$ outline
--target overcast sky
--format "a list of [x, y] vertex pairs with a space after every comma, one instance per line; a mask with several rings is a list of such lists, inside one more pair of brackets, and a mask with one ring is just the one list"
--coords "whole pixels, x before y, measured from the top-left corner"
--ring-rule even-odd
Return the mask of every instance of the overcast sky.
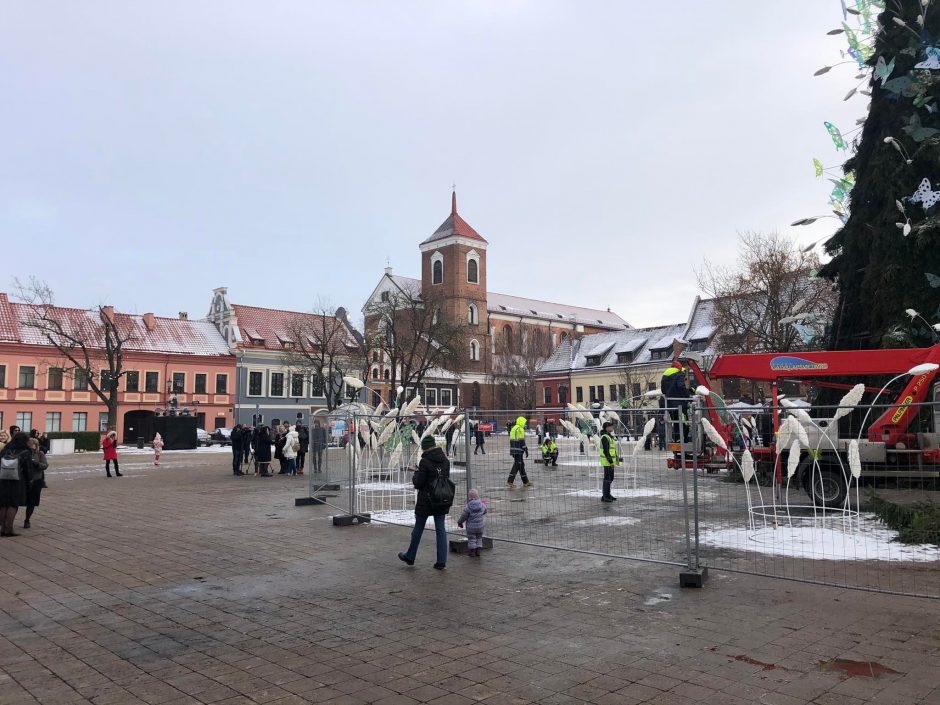
[[0, 20], [0, 216], [6, 276], [0, 290], [12, 290], [12, 276], [38, 275], [54, 287], [59, 304], [83, 307], [107, 302], [127, 311], [205, 316], [213, 287], [225, 285], [236, 303], [307, 311], [319, 297], [358, 312], [389, 260], [398, 274], [420, 275], [418, 244], [449, 215], [451, 183], [456, 181], [460, 214], [488, 240], [488, 285], [492, 291], [613, 310], [636, 326], [684, 321], [696, 291], [694, 268], [705, 258], [732, 263], [739, 231], [777, 229], [807, 244], [836, 228], [832, 218], [806, 228], [789, 228], [794, 219], [827, 212], [828, 186], [813, 177], [812, 156], [829, 165], [841, 162], [822, 123], [828, 119], [848, 133], [866, 109], [863, 96], [843, 103], [855, 72], [847, 65], [814, 79], [815, 69], [838, 60], [844, 39], [824, 35], [842, 21], [839, 0], [663, 2], [569, 0], [275, 1], [58, 2], [6, 0]]

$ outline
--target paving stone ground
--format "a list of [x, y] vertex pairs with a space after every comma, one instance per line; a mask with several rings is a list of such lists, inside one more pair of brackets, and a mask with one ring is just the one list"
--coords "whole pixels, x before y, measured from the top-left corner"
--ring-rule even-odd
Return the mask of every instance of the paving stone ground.
[[479, 559], [453, 555], [445, 572], [433, 571], [433, 536], [427, 535], [412, 569], [395, 558], [407, 544], [407, 528], [380, 525], [334, 528], [329, 507], [293, 507], [306, 486], [305, 478], [232, 478], [225, 454], [166, 454], [164, 467], [154, 469], [144, 456], [125, 456], [123, 478], [105, 479], [94, 458], [53, 458], [47, 492], [30, 528], [0, 542], [0, 705], [93, 703], [99, 705], [366, 703], [507, 704], [761, 703], [767, 705], [883, 703], [892, 704], [940, 703], [940, 605], [936, 602], [715, 572], [703, 590], [679, 590], [675, 568], [502, 543]]

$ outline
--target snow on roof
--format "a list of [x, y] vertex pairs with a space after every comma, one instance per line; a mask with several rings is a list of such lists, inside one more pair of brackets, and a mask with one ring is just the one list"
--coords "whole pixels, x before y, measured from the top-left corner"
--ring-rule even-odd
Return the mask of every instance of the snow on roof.
[[[295, 342], [291, 330], [299, 325], [315, 330], [320, 329], [327, 333], [331, 330], [328, 326], [333, 323], [324, 323], [323, 318], [332, 318], [316, 314], [232, 304], [243, 339], [249, 341], [246, 345], [256, 348], [261, 347], [265, 349], [282, 350], [284, 343]], [[343, 343], [354, 348], [357, 344], [348, 328]], [[249, 344], [255, 340], [264, 342], [263, 346]], [[337, 324], [344, 325], [340, 320], [336, 319]]]
[[539, 372], [556, 371], [566, 371], [570, 369], [574, 352], [580, 344], [580, 341], [572, 341], [566, 338], [554, 349], [549, 357], [539, 368]]
[[[114, 312], [114, 318], [117, 326], [128, 338], [123, 348], [130, 351], [170, 354], [212, 356], [230, 354], [229, 345], [211, 322], [165, 317], [153, 317], [153, 330], [149, 330], [142, 315]], [[102, 328], [98, 309], [89, 310], [63, 307], [51, 307], [51, 314], [62, 326], [64, 330], [97, 346], [103, 345]], [[41, 331], [31, 324], [36, 321], [38, 307], [30, 304], [8, 304], [12, 310], [16, 320], [19, 342], [34, 345], [50, 345]]]
[[452, 208], [451, 213], [432, 235], [422, 242], [422, 245], [456, 236], [478, 241], [484, 244], [488, 242], [474, 230], [457, 212], [456, 193], [454, 192], [452, 196]]
[[[670, 346], [673, 339], [681, 336], [686, 327], [686, 323], [665, 326], [611, 331], [586, 335], [566, 348], [566, 342], [559, 346], [539, 369], [539, 373], [566, 370], [579, 370], [588, 367], [594, 368], [599, 365], [587, 365], [587, 358], [601, 355], [600, 366], [623, 364], [617, 362], [616, 353], [623, 352], [632, 352], [633, 356], [630, 365], [640, 365], [654, 362], [650, 351], [656, 349], [655, 344], [667, 339]], [[653, 345], [649, 345], [649, 341], [655, 341]]]
[[492, 292], [487, 292], [487, 302], [488, 310], [493, 313], [508, 313], [521, 316], [576, 323], [590, 326], [620, 329], [630, 328], [629, 324], [613, 312], [555, 303]]
[[648, 337], [644, 336], [638, 336], [632, 339], [616, 343], [615, 349], [615, 353], [619, 354], [624, 353], [634, 353], [644, 345], [648, 341]]
[[715, 304], [714, 299], [697, 299], [695, 303], [685, 335], [683, 337], [688, 340], [694, 340], [711, 339], [717, 330], [714, 322], [715, 310]]
[[586, 357], [597, 357], [606, 355], [614, 345], [614, 341], [603, 341], [586, 352]]
[[0, 292], [0, 341], [7, 342], [15, 342], [19, 340], [18, 328], [15, 314], [11, 304], [8, 299], [7, 294]]

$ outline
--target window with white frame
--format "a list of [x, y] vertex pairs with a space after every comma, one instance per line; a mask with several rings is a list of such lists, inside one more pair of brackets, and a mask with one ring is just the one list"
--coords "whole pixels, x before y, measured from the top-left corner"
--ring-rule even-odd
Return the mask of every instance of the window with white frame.
[[479, 322], [478, 308], [475, 304], [471, 303], [468, 309], [468, 323], [471, 325], [477, 325]]
[[543, 390], [543, 395], [544, 403], [547, 405], [552, 403], [552, 391], [551, 387], [546, 386]]
[[61, 412], [46, 412], [45, 432], [57, 432], [61, 431]]
[[32, 429], [32, 412], [16, 412], [16, 424], [22, 432], [27, 433]]
[[479, 258], [479, 254], [474, 249], [467, 253], [467, 283], [479, 283], [479, 269], [480, 265]]
[[20, 366], [19, 371], [18, 388], [23, 389], [31, 389], [35, 388], [35, 366]]
[[440, 252], [436, 252], [431, 256], [432, 278], [432, 285], [443, 284], [443, 256]]
[[449, 388], [440, 388], [439, 393], [440, 405], [448, 407], [453, 404], [452, 397], [452, 390]]
[[263, 392], [263, 373], [259, 371], [250, 371], [249, 373], [248, 396], [261, 396]]
[[275, 372], [270, 375], [270, 390], [269, 395], [273, 397], [280, 397], [284, 396], [284, 373]]
[[480, 358], [480, 348], [479, 344], [477, 340], [470, 340], [470, 361], [478, 361]]
[[304, 388], [304, 375], [295, 373], [291, 375], [291, 396], [295, 397], [299, 397], [303, 396]]
[[106, 433], [109, 429], [109, 417], [108, 412], [99, 412], [98, 429], [99, 433]]
[[437, 396], [437, 389], [430, 387], [426, 387], [424, 400], [426, 406], [431, 407], [438, 405]]
[[88, 414], [85, 412], [74, 412], [72, 416], [72, 432], [82, 432], [87, 430], [87, 418]]

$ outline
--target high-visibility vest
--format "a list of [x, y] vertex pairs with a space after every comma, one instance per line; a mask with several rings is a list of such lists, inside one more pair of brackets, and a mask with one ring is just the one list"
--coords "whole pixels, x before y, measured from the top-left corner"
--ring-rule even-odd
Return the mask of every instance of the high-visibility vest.
[[[599, 451], [600, 462], [603, 467], [607, 467], [618, 464], [620, 460], [618, 453], [616, 441], [610, 434], [603, 434], [598, 445]], [[615, 461], [612, 463], [610, 462], [604, 452], [603, 439], [607, 437], [609, 444], [609, 451], [611, 458]]]

